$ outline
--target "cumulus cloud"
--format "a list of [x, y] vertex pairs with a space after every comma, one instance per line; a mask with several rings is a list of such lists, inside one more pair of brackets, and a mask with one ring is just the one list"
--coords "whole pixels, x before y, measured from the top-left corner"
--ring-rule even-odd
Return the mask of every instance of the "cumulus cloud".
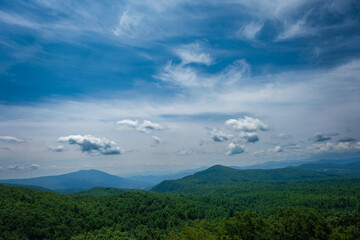
[[114, 141], [109, 141], [108, 139], [104, 138], [99, 138], [89, 135], [83, 135], [85, 136], [77, 135], [68, 135], [70, 136], [60, 137], [57, 141], [59, 142], [73, 144], [75, 144], [79, 146], [82, 152], [85, 152], [90, 153], [94, 152], [105, 155], [110, 155], [119, 154], [122, 152], [121, 150]]
[[273, 151], [276, 153], [278, 153], [283, 152], [283, 151], [282, 147], [278, 145], [278, 146], [275, 147]]
[[185, 65], [188, 64], [192, 63], [203, 64], [208, 66], [212, 64], [213, 60], [209, 53], [205, 53], [205, 48], [203, 43], [198, 42], [190, 44], [181, 46], [182, 47], [176, 48], [174, 50], [175, 54], [181, 59], [181, 63]]
[[218, 142], [224, 142], [229, 140], [232, 136], [229, 134], [215, 128], [216, 129], [214, 129], [210, 132], [210, 136], [213, 141]]
[[259, 138], [257, 134], [255, 133], [245, 133], [243, 137], [245, 140], [246, 138], [246, 141], [250, 143], [254, 143], [260, 140], [259, 139]]
[[11, 136], [0, 136], [0, 141], [6, 143], [16, 144], [17, 143], [22, 143], [26, 141], [23, 139]]
[[50, 145], [48, 148], [48, 150], [55, 152], [61, 152], [65, 151], [65, 150], [64, 146], [60, 145]]
[[246, 147], [242, 145], [235, 143], [232, 142], [228, 145], [226, 154], [230, 156], [233, 155], [241, 154], [242, 153], [246, 151]]
[[137, 120], [124, 119], [117, 122], [117, 124], [120, 128], [121, 129], [134, 129], [140, 132], [147, 132], [154, 131], [163, 130], [166, 128], [161, 125], [157, 123], [154, 123], [148, 120], [145, 120], [141, 123]]
[[247, 132], [254, 132], [259, 130], [262, 131], [266, 131], [268, 130], [268, 126], [264, 123], [258, 119], [245, 116], [244, 118], [234, 119], [230, 119], [225, 122], [226, 125], [229, 126], [235, 130]]
[[356, 141], [356, 139], [349, 137], [344, 137], [346, 138], [342, 138], [337, 141], [339, 142], [352, 142]]

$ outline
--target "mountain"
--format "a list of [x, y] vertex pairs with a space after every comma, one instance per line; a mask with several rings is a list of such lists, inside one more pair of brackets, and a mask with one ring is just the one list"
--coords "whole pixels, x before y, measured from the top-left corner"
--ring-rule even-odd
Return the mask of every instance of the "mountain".
[[336, 159], [326, 159], [308, 158], [310, 159], [295, 160], [275, 161], [270, 161], [263, 163], [256, 164], [247, 166], [240, 166], [242, 167], [236, 166], [230, 166], [233, 168], [241, 170], [250, 169], [272, 169], [290, 167], [297, 167], [301, 165], [315, 163], [327, 163], [342, 164], [346, 164], [358, 161], [360, 160], [359, 158]]
[[206, 169], [206, 167], [202, 167], [202, 168], [193, 169], [185, 170], [175, 173], [171, 174], [155, 175], [136, 175], [125, 178], [127, 179], [135, 181], [143, 182], [149, 184], [146, 186], [151, 187], [152, 187], [161, 182], [167, 180], [175, 180], [180, 179], [186, 176], [191, 175], [202, 170]]
[[343, 163], [345, 162], [339, 163], [335, 163], [331, 161], [323, 161], [325, 160], [314, 163], [303, 164], [297, 167], [310, 170], [317, 171], [327, 172], [340, 173], [344, 173], [352, 175], [360, 175], [360, 160], [353, 162], [347, 163], [349, 162]]
[[95, 187], [104, 187], [127, 188], [131, 188], [140, 189], [145, 188], [145, 183], [140, 182], [127, 179], [112, 175], [96, 170], [82, 170], [70, 173], [56, 176], [48, 176], [25, 179], [18, 179], [0, 180], [0, 183], [8, 184], [25, 185], [29, 185], [38, 186], [52, 190], [57, 190], [61, 192], [70, 192], [86, 190]]
[[319, 172], [305, 169], [289, 167], [287, 168], [263, 170], [262, 169], [240, 170], [219, 165], [216, 165], [205, 170], [183, 178], [179, 180], [171, 180], [165, 181], [155, 186], [152, 190], [156, 192], [174, 192], [179, 191], [190, 186], [199, 186], [209, 184], [223, 184], [245, 182], [259, 182], [281, 180], [289, 180], [310, 179], [321, 178], [338, 177], [339, 175], [335, 173]]

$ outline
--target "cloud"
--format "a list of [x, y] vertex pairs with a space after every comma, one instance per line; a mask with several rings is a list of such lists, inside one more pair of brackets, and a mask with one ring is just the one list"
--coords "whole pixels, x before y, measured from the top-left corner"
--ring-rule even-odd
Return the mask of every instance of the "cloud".
[[119, 20], [118, 24], [113, 30], [114, 35], [118, 36], [129, 37], [133, 37], [137, 35], [138, 33], [140, 24], [142, 17], [140, 14], [134, 14], [130, 13], [128, 8], [128, 10], [124, 11]]
[[213, 129], [210, 133], [210, 137], [211, 137], [213, 141], [218, 142], [223, 142], [227, 141], [232, 137], [231, 135], [224, 132], [215, 128], [216, 129]]
[[247, 24], [246, 24], [240, 28], [236, 34], [238, 37], [247, 39], [251, 40], [255, 39], [256, 35], [260, 32], [264, 25], [264, 23], [259, 23], [251, 22]]
[[226, 155], [230, 155], [228, 156], [240, 154], [246, 151], [246, 147], [242, 145], [240, 145], [236, 143], [231, 142], [228, 146], [227, 149]]
[[205, 71], [201, 71], [197, 68], [179, 63], [181, 64], [174, 64], [173, 62], [169, 62], [158, 74], [153, 76], [154, 78], [159, 79], [164, 82], [169, 83], [186, 88], [193, 90], [195, 88], [202, 89], [200, 88], [210, 89], [216, 86], [218, 90], [225, 89], [231, 86], [233, 87], [242, 80], [249, 76], [251, 72], [251, 67], [246, 60], [242, 59], [238, 59], [227, 66], [220, 71], [215, 73], [211, 74]]
[[258, 119], [245, 116], [244, 118], [234, 119], [230, 119], [225, 122], [226, 125], [234, 129], [235, 130], [247, 132], [254, 132], [259, 130], [262, 131], [266, 131], [269, 129], [267, 125]]
[[17, 165], [12, 165], [8, 166], [8, 168], [7, 169], [12, 171], [16, 171], [31, 170], [36, 170], [41, 166], [37, 164], [26, 165], [16, 164]]
[[338, 142], [352, 142], [356, 141], [356, 139], [349, 137], [345, 137], [340, 139], [339, 138]]
[[278, 146], [275, 147], [273, 151], [276, 153], [278, 153], [283, 152], [283, 151], [282, 147], [278, 145]]
[[259, 141], [259, 138], [257, 134], [255, 133], [244, 133], [246, 134], [242, 137], [247, 140], [247, 142], [251, 143], [255, 143], [255, 142]]
[[48, 151], [49, 150], [53, 152], [64, 152], [66, 149], [65, 150], [64, 146], [60, 145], [51, 145], [48, 147]]
[[327, 142], [327, 143], [314, 144], [307, 147], [307, 148], [310, 152], [321, 153], [338, 153], [355, 152], [359, 152], [360, 150], [360, 142], [355, 143], [349, 142], [341, 142], [335, 143], [331, 142]]
[[82, 152], [93, 153], [91, 152], [96, 152], [100, 154], [107, 155], [111, 155], [120, 154], [121, 150], [114, 141], [110, 141], [105, 138], [99, 138], [88, 135], [80, 136], [82, 135], [68, 135], [70, 136], [60, 137], [57, 141], [59, 142], [73, 144], [75, 144], [79, 146]]
[[153, 144], [150, 146], [155, 147], [156, 147], [160, 144], [164, 143], [164, 140], [157, 136], [152, 136]]
[[192, 150], [182, 149], [184, 150], [179, 150], [175, 152], [176, 155], [183, 156], [189, 156], [193, 154], [194, 152]]
[[141, 123], [137, 120], [123, 119], [125, 120], [121, 120], [116, 123], [120, 128], [121, 129], [125, 129], [127, 128], [134, 129], [140, 132], [146, 132], [163, 130], [166, 128], [157, 123], [154, 123], [148, 120], [145, 120]]
[[17, 143], [21, 143], [26, 142], [24, 141], [26, 140], [15, 137], [11, 136], [0, 136], [0, 141], [6, 143], [16, 144]]
[[315, 142], [322, 142], [326, 141], [331, 140], [331, 138], [332, 134], [328, 134], [316, 133], [313, 138], [308, 139], [311, 140]]
[[284, 133], [280, 133], [275, 136], [274, 137], [274, 138], [283, 139], [288, 139], [292, 138], [292, 135]]
[[211, 65], [213, 62], [213, 60], [209, 53], [205, 53], [205, 49], [204, 44], [200, 42], [190, 44], [181, 46], [180, 48], [176, 48], [173, 50], [177, 56], [181, 59], [181, 64], [184, 65], [192, 63], [203, 64], [207, 66]]

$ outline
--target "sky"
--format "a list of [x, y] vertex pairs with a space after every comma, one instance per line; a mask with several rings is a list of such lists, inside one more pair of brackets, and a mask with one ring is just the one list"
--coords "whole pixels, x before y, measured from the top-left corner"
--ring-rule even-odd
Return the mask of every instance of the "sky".
[[360, 2], [355, 0], [256, 0], [252, 1], [238, 0], [180, 0], [104, 1], [86, 0], [78, 1], [62, 0], [0, 1], [0, 178], [19, 178], [58, 174], [84, 169], [98, 169], [112, 174], [145, 173], [165, 173], [214, 165], [243, 166], [272, 161], [331, 158], [341, 159], [360, 156]]

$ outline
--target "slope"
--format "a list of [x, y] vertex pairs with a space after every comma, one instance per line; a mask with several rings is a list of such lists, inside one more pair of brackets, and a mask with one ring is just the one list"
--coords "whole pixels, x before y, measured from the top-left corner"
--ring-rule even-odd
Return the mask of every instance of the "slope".
[[341, 176], [335, 173], [319, 172], [303, 169], [290, 167], [278, 169], [260, 170], [262, 169], [246, 170], [239, 170], [219, 165], [214, 166], [190, 176], [185, 177], [179, 180], [171, 180], [165, 181], [155, 186], [152, 190], [158, 192], [177, 192], [189, 187], [193, 187], [210, 184], [224, 184], [246, 182], [258, 182], [284, 180], [314, 179], [315, 179]]

